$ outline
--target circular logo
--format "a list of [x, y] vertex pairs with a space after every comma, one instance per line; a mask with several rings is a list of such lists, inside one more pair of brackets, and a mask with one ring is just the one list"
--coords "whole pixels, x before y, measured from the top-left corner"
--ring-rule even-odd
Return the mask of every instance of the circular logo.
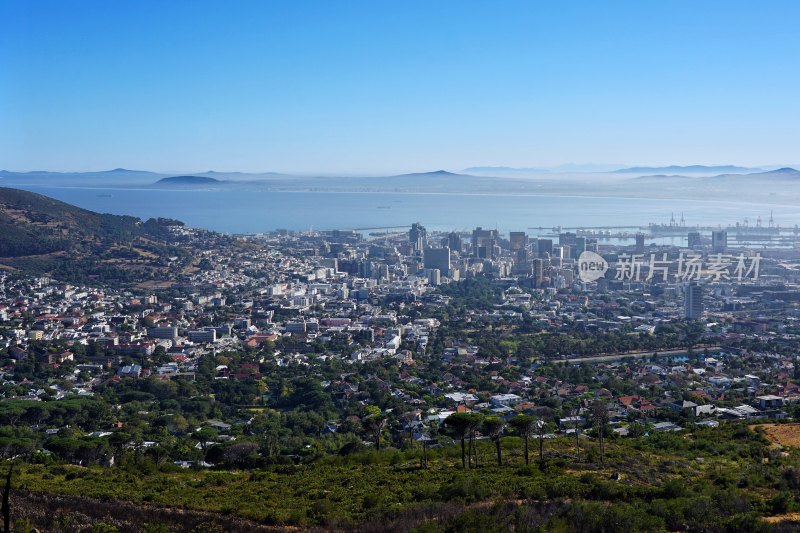
[[595, 281], [603, 277], [607, 271], [609, 266], [607, 261], [597, 253], [589, 251], [584, 251], [580, 256], [578, 260], [579, 276], [581, 280], [588, 283]]

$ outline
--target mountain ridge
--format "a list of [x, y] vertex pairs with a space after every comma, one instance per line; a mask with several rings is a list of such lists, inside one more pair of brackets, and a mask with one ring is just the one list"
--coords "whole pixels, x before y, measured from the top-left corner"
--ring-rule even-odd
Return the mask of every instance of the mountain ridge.
[[0, 265], [37, 274], [47, 274], [65, 281], [86, 281], [92, 279], [110, 282], [147, 278], [156, 272], [164, 273], [168, 264], [166, 257], [190, 258], [191, 252], [175, 246], [176, 240], [169, 228], [173, 226], [183, 226], [182, 222], [169, 219], [151, 219], [144, 221], [134, 216], [97, 213], [40, 194], [13, 188], [0, 187]]
[[629, 181], [637, 182], [646, 181], [664, 181], [668, 180], [679, 181], [683, 183], [708, 184], [714, 183], [717, 184], [724, 181], [729, 181], [739, 183], [758, 183], [758, 179], [771, 180], [800, 179], [800, 171], [791, 167], [785, 167], [773, 170], [742, 174], [720, 174], [711, 176], [693, 177], [677, 174], [654, 174], [634, 177], [629, 179]]
[[676, 165], [668, 165], [670, 166], [650, 167], [645, 166], [639, 167], [630, 167], [614, 170], [609, 173], [640, 173], [644, 174], [659, 173], [678, 173], [682, 172], [687, 173], [747, 173], [762, 172], [764, 169], [752, 167], [742, 167], [731, 165], [690, 165], [686, 166]]

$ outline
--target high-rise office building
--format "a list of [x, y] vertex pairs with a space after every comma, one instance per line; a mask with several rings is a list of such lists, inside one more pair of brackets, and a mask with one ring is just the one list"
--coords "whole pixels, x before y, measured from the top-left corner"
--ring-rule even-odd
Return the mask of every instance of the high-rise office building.
[[458, 233], [452, 232], [447, 235], [447, 245], [451, 250], [460, 254], [463, 248], [463, 241], [461, 237]]
[[443, 276], [449, 276], [451, 267], [450, 256], [450, 247], [444, 247], [442, 248], [426, 248], [424, 252], [424, 267], [427, 269], [437, 269]]
[[558, 243], [561, 246], [567, 245], [574, 246], [577, 240], [577, 234], [569, 232], [559, 234], [559, 238]]
[[536, 258], [531, 261], [531, 272], [532, 284], [534, 288], [538, 288], [543, 286], [544, 278], [544, 259]]
[[587, 241], [587, 237], [577, 237], [576, 241], [574, 257], [576, 258], [580, 257], [581, 254], [586, 251]]
[[701, 246], [701, 234], [698, 232], [688, 232], [688, 247], [691, 249], [695, 249]]
[[712, 231], [712, 253], [727, 253], [727, 231], [722, 230], [718, 231]]
[[694, 281], [685, 287], [685, 319], [696, 320], [702, 318], [703, 308], [703, 288]]
[[637, 233], [635, 237], [635, 252], [633, 253], [640, 254], [644, 254], [645, 248], [645, 235], [641, 233]]
[[425, 227], [418, 222], [412, 224], [411, 228], [409, 231], [409, 241], [415, 251], [422, 251], [427, 244], [427, 232]]
[[428, 284], [433, 286], [437, 286], [441, 284], [441, 274], [438, 268], [426, 269], [427, 274]]
[[495, 246], [498, 238], [498, 234], [497, 230], [485, 230], [481, 227], [477, 227], [472, 234], [472, 253], [473, 257], [480, 258], [493, 259], [495, 252]]
[[550, 239], [537, 239], [537, 256], [540, 258], [544, 258], [545, 254], [552, 255], [553, 247], [553, 241]]
[[528, 235], [524, 232], [519, 231], [517, 232], [510, 232], [509, 237], [510, 245], [510, 249], [513, 251], [528, 247], [527, 246], [528, 242]]

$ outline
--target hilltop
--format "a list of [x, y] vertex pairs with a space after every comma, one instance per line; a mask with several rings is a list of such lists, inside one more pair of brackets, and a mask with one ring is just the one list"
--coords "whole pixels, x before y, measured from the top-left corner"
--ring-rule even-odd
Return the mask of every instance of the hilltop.
[[399, 175], [391, 176], [389, 177], [393, 178], [408, 178], [431, 177], [470, 177], [470, 176], [458, 174], [444, 170], [435, 170], [437, 171], [432, 171], [417, 173], [411, 173]]
[[148, 276], [166, 264], [161, 261], [165, 255], [187, 257], [191, 253], [172, 247], [174, 239], [168, 227], [183, 226], [182, 222], [165, 219], [151, 219], [144, 222], [137, 217], [96, 213], [35, 193], [9, 188], [0, 188], [0, 266], [38, 273], [47, 273], [66, 280], [90, 278], [111, 281], [131, 280], [144, 275]]
[[800, 171], [796, 169], [789, 167], [785, 167], [777, 169], [771, 171], [765, 172], [762, 174], [771, 175], [790, 175], [795, 176], [800, 175]]

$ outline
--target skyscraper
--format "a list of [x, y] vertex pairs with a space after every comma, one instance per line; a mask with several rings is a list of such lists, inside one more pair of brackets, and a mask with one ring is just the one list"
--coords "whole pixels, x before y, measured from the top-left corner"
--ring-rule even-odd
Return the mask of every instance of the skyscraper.
[[639, 254], [643, 254], [645, 250], [645, 235], [641, 233], [637, 233], [635, 237], [635, 252], [633, 253]]
[[456, 252], [460, 254], [463, 248], [463, 241], [461, 237], [458, 233], [452, 232], [447, 235], [447, 245], [451, 250]]
[[703, 288], [694, 281], [685, 287], [685, 319], [696, 320], [702, 318], [703, 308]]
[[427, 244], [427, 232], [425, 227], [418, 222], [412, 224], [411, 228], [409, 231], [409, 241], [415, 251], [422, 251]]
[[443, 276], [449, 276], [451, 267], [450, 256], [450, 247], [444, 247], [442, 248], [426, 248], [424, 252], [424, 267], [427, 269], [437, 269]]
[[525, 232], [518, 231], [516, 232], [510, 232], [509, 237], [510, 245], [510, 249], [513, 251], [518, 250], [527, 246], [528, 242], [528, 238]]
[[541, 286], [543, 281], [544, 273], [544, 259], [537, 258], [532, 261], [532, 270], [533, 286], [537, 288]]
[[577, 237], [576, 242], [576, 246], [574, 256], [576, 258], [580, 257], [581, 254], [586, 251], [587, 247], [587, 238], [582, 236], [581, 237]]
[[573, 246], [577, 243], [577, 234], [570, 232], [566, 232], [559, 234], [559, 240], [558, 242], [560, 246], [568, 245]]
[[693, 249], [698, 248], [701, 244], [701, 234], [698, 232], [688, 232], [688, 248]]
[[718, 231], [712, 231], [712, 253], [727, 253], [727, 231], [722, 230]]
[[477, 227], [472, 234], [472, 253], [473, 257], [479, 258], [494, 259], [494, 248], [496, 244], [498, 235], [497, 230], [485, 230], [481, 227]]
[[550, 239], [538, 239], [537, 244], [537, 254], [539, 258], [544, 258], [546, 254], [551, 256], [553, 249], [553, 241]]

